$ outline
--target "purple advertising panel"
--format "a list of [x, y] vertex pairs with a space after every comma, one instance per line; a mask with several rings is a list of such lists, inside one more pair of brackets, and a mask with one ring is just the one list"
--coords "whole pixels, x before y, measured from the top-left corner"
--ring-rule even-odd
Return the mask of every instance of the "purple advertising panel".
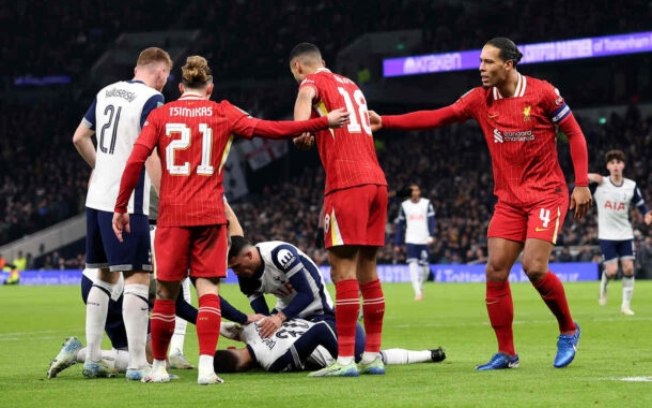
[[[519, 45], [519, 49], [524, 54], [520, 64], [528, 64], [601, 57], [648, 52], [652, 52], [652, 31], [598, 37]], [[479, 63], [480, 49], [475, 50], [422, 55], [387, 59], [383, 59], [383, 77], [395, 77], [413, 75], [478, 69]]]
[[[430, 269], [436, 281], [442, 283], [462, 283], [485, 282], [485, 264], [474, 265], [454, 264], [431, 264]], [[79, 285], [82, 275], [80, 270], [44, 270], [36, 271], [29, 270], [21, 272], [20, 285]], [[550, 268], [563, 282], [594, 281], [598, 279], [598, 263], [585, 263], [575, 262], [573, 263], [551, 263]], [[398, 265], [391, 264], [387, 265], [379, 264], [377, 269], [380, 280], [385, 283], [393, 283], [410, 282], [410, 276], [408, 266], [404, 264]], [[523, 271], [521, 264], [515, 264], [510, 274], [510, 282], [528, 282], [528, 278]], [[319, 266], [325, 282], [330, 283], [330, 266]], [[237, 279], [233, 272], [229, 269], [224, 283], [237, 283]], [[0, 284], [7, 277], [8, 273], [0, 273]]]

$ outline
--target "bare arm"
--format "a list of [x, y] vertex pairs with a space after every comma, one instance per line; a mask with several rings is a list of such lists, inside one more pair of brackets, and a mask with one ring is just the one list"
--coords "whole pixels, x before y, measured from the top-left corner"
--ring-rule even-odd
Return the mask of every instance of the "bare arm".
[[225, 200], [224, 206], [226, 218], [228, 222], [228, 236], [244, 236], [244, 231], [236, 215], [230, 205]]
[[599, 185], [602, 184], [603, 180], [603, 176], [599, 174], [595, 173], [590, 173], [588, 174], [589, 182], [595, 183]]
[[94, 168], [96, 160], [96, 150], [91, 138], [95, 131], [86, 126], [82, 121], [78, 126], [74, 133], [72, 141], [75, 147], [84, 160], [88, 163], [91, 168]]
[[294, 120], [306, 120], [311, 118], [312, 101], [316, 94], [316, 90], [311, 86], [305, 86], [300, 88], [295, 102], [294, 113]]
[[155, 148], [145, 163], [146, 171], [148, 175], [157, 194], [159, 194], [160, 190], [161, 175], [162, 171], [160, 158]]

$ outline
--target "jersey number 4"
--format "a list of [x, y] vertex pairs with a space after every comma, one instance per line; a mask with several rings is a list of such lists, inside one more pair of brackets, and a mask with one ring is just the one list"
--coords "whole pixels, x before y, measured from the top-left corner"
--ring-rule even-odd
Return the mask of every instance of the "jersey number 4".
[[[187, 161], [179, 165], [175, 164], [175, 151], [180, 150], [187, 150], [191, 144], [191, 130], [185, 123], [166, 123], [166, 136], [171, 137], [175, 134], [179, 134], [180, 138], [172, 141], [166, 148], [166, 168], [170, 175], [190, 176], [190, 163]], [[215, 170], [211, 163], [213, 135], [213, 130], [206, 123], [200, 123], [198, 127], [199, 131], [202, 135], [202, 139], [201, 162], [196, 171], [200, 175], [209, 176], [214, 174]]]
[[[345, 105], [348, 112], [350, 121], [347, 127], [348, 132], [353, 133], [360, 133], [362, 129], [367, 135], [371, 136], [372, 132], [368, 115], [368, 109], [365, 98], [361, 90], [357, 89], [354, 91], [352, 97], [347, 90], [341, 87], [337, 88], [344, 101]], [[357, 111], [354, 106], [354, 102], [357, 107]]]

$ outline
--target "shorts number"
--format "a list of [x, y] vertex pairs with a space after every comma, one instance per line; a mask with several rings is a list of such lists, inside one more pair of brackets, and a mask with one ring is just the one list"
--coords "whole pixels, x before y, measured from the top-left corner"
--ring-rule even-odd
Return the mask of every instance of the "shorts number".
[[[166, 148], [166, 169], [172, 175], [179, 175], [190, 176], [190, 163], [187, 161], [180, 165], [175, 164], [175, 150], [187, 150], [191, 144], [191, 130], [186, 124], [180, 123], [166, 123], [166, 134], [169, 138], [175, 134], [179, 134], [180, 138], [172, 141]], [[197, 174], [202, 175], [210, 175], [214, 174], [215, 170], [211, 164], [213, 135], [213, 130], [207, 124], [201, 123], [199, 126], [199, 131], [202, 135], [202, 147], [201, 162], [197, 169]]]
[[549, 223], [550, 223], [550, 210], [541, 207], [539, 217], [542, 222], [542, 226], [543, 228], [547, 228]]
[[[365, 98], [361, 90], [356, 89], [353, 94], [353, 98], [343, 87], [338, 87], [338, 91], [343, 97], [346, 108], [350, 115], [349, 117], [350, 121], [347, 126], [347, 130], [352, 133], [360, 133], [362, 129], [367, 135], [371, 136], [372, 134], [370, 123], [368, 115], [368, 110]], [[358, 108], [356, 113], [354, 105], [354, 101]]]

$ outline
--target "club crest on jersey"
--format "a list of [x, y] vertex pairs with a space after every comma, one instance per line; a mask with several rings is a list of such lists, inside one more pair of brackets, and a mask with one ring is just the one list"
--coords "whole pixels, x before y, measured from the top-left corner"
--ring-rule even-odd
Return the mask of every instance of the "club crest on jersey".
[[525, 122], [531, 121], [530, 120], [531, 110], [531, 106], [529, 105], [523, 109], [523, 118]]

